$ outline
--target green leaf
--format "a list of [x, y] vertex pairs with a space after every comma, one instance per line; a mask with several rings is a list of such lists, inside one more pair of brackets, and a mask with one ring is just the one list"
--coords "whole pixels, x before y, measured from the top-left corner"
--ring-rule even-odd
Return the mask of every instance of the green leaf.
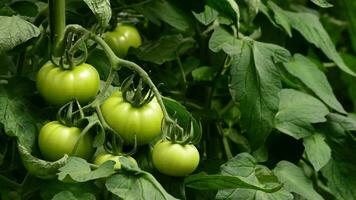
[[108, 177], [115, 173], [114, 166], [115, 162], [105, 162], [104, 164], [100, 165], [98, 169], [92, 170], [90, 169], [90, 165], [83, 159], [76, 157], [69, 157], [67, 162], [64, 166], [59, 169], [60, 172], [58, 174], [58, 179], [62, 181], [69, 181], [73, 180], [77, 182], [85, 182], [91, 180]]
[[327, 8], [332, 7], [334, 6], [325, 0], [309, 0], [311, 1], [315, 4], [323, 8]]
[[219, 190], [216, 196], [216, 199], [244, 199], [267, 200], [273, 200], [278, 199], [289, 200], [293, 199], [293, 195], [287, 191], [283, 188], [280, 188], [281, 184], [275, 175], [269, 169], [262, 165], [258, 165], [256, 160], [248, 153], [241, 153], [236, 156], [228, 161], [228, 162], [221, 166], [221, 174], [231, 176], [244, 177], [244, 179], [249, 181], [257, 186], [267, 188], [275, 188], [279, 187], [279, 190], [275, 190], [271, 193], [264, 192], [264, 191], [248, 189], [241, 188], [235, 189], [227, 189]]
[[208, 5], [219, 12], [220, 15], [223, 15], [230, 18], [231, 19], [235, 22], [238, 23], [240, 14], [238, 4], [233, 0], [208, 0], [206, 4]]
[[291, 31], [291, 27], [297, 30], [299, 33], [303, 35], [305, 39], [313, 44], [317, 47], [321, 49], [328, 58], [334, 61], [339, 68], [345, 72], [351, 75], [356, 76], [356, 74], [346, 65], [341, 57], [338, 53], [330, 37], [322, 25], [318, 17], [312, 14], [305, 12], [306, 13], [300, 12], [297, 13], [284, 10], [279, 7], [274, 3], [272, 1], [268, 1], [268, 5], [274, 13], [275, 17], [277, 23], [283, 27], [290, 36], [292, 36]]
[[89, 193], [83, 193], [78, 195], [74, 195], [72, 192], [68, 191], [63, 191], [55, 195], [52, 199], [53, 200], [94, 200], [96, 199], [94, 195]]
[[230, 84], [230, 90], [233, 100], [240, 103], [242, 126], [247, 130], [247, 134], [252, 147], [254, 149], [258, 148], [265, 140], [274, 126], [274, 117], [278, 110], [279, 98], [279, 94], [281, 87], [280, 75], [275, 63], [286, 61], [290, 56], [288, 51], [281, 47], [272, 44], [242, 40], [240, 54], [233, 56], [230, 73], [231, 77]]
[[37, 37], [40, 33], [40, 31], [37, 27], [23, 19], [17, 16], [8, 17], [6, 16], [0, 16], [0, 53], [10, 50], [16, 46], [25, 42], [32, 38]]
[[54, 162], [51, 162], [40, 159], [35, 157], [31, 155], [31, 152], [25, 147], [20, 144], [18, 144], [18, 148], [21, 158], [23, 164], [29, 173], [30, 174], [39, 178], [44, 179], [52, 178], [56, 177], [56, 173], [57, 173], [59, 168], [65, 165], [66, 162], [68, 157], [66, 156]]
[[259, 185], [257, 185], [244, 177], [233, 176], [221, 175], [209, 175], [202, 173], [198, 174], [192, 175], [185, 179], [185, 183], [186, 187], [188, 187], [200, 190], [216, 190], [231, 189], [242, 188], [247, 189], [260, 190], [269, 193], [278, 191], [281, 188], [278, 185], [274, 187], [270, 188], [266, 187], [262, 187]]
[[356, 190], [353, 189], [356, 188], [356, 141], [354, 137], [350, 136], [350, 131], [356, 131], [356, 122], [354, 119], [337, 114], [328, 114], [328, 122], [324, 128], [324, 132], [327, 139], [329, 145], [332, 150], [332, 159], [323, 167], [321, 171], [323, 175], [327, 180], [327, 185], [330, 189], [337, 199], [343, 200], [347, 200], [356, 199]]
[[304, 138], [303, 143], [305, 150], [306, 156], [307, 158], [313, 166], [316, 171], [319, 171], [322, 167], [326, 165], [331, 158], [331, 150], [327, 143], [326, 142], [324, 136], [320, 134], [314, 134], [314, 135]]
[[119, 197], [126, 200], [146, 199], [149, 200], [153, 199], [158, 200], [172, 200], [176, 199], [165, 191], [161, 185], [155, 180], [153, 176], [146, 173], [142, 173], [135, 175], [121, 174], [117, 174], [112, 176], [108, 178], [105, 184], [107, 189], [114, 194]]
[[208, 6], [205, 6], [205, 10], [203, 12], [199, 13], [197, 13], [193, 12], [193, 14], [197, 20], [201, 23], [205, 25], [207, 25], [214, 21], [218, 16], [218, 12], [212, 8]]
[[298, 139], [306, 137], [312, 135], [315, 131], [311, 124], [314, 123], [323, 122], [327, 121], [325, 117], [329, 112], [328, 108], [320, 101], [312, 96], [296, 90], [290, 89], [283, 89], [280, 94], [280, 99], [279, 110], [275, 117], [275, 126], [278, 130], [295, 138]]
[[41, 199], [51, 199], [55, 197], [57, 198], [66, 199], [65, 196], [69, 199], [74, 197], [74, 198], [82, 200], [88, 199], [92, 199], [92, 195], [100, 192], [98, 187], [93, 182], [79, 183], [64, 183], [56, 179], [49, 179], [51, 180], [47, 180], [40, 182], [39, 187], [40, 185], [40, 191]]
[[247, 7], [246, 11], [247, 9], [247, 23], [252, 23], [252, 22], [256, 16], [258, 14], [261, 1], [259, 0], [244, 0], [244, 4], [245, 3]]
[[345, 12], [347, 23], [348, 21], [348, 26], [349, 36], [351, 39], [352, 43], [353, 51], [356, 52], [356, 15], [355, 11], [356, 7], [356, 2], [353, 0], [342, 0], [343, 10], [343, 12]]
[[311, 61], [307, 58], [299, 54], [294, 55], [294, 59], [289, 62], [284, 64], [286, 70], [295, 77], [296, 77], [306, 85], [310, 89], [324, 102], [329, 106], [337, 111], [341, 113], [346, 113], [342, 106], [336, 98], [330, 85], [325, 74]]
[[181, 31], [187, 31], [191, 29], [192, 29], [192, 25], [190, 13], [185, 12], [177, 6], [171, 1], [163, 0], [153, 0], [134, 8], [137, 10], [154, 23], [159, 24], [159, 20], [163, 21], [164, 22]]
[[194, 40], [191, 38], [183, 38], [183, 36], [179, 34], [180, 35], [173, 35], [163, 36], [156, 41], [150, 41], [143, 44], [137, 49], [134, 50], [137, 57], [142, 60], [154, 63], [160, 65], [164, 63], [169, 61], [176, 60], [178, 55], [182, 54], [189, 49], [194, 46]]
[[230, 55], [235, 55], [240, 53], [241, 51], [242, 41], [235, 38], [228, 32], [222, 28], [218, 26], [214, 31], [209, 41], [209, 49], [216, 53], [222, 50], [227, 54]]
[[107, 27], [111, 18], [112, 13], [110, 5], [110, 0], [84, 0], [84, 2], [85, 2], [96, 17], [101, 27]]
[[292, 192], [298, 194], [303, 197], [309, 200], [323, 200], [324, 198], [314, 190], [312, 181], [305, 175], [301, 168], [287, 161], [282, 161], [277, 164], [277, 165], [273, 170], [276, 175], [280, 181], [284, 184], [284, 188], [290, 192]]
[[27, 79], [15, 78], [11, 79], [7, 85], [0, 85], [0, 122], [3, 124], [6, 135], [17, 137], [19, 143], [28, 149], [33, 149], [35, 142], [35, 138], [37, 131], [35, 124], [37, 122], [36, 114], [37, 110], [32, 110], [31, 104], [28, 100], [27, 95], [35, 90], [34, 83]]

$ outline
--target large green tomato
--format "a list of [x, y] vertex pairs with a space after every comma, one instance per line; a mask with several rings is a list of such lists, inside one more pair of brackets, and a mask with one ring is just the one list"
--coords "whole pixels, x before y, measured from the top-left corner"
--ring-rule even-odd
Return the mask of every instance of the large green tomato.
[[[94, 164], [99, 165], [101, 165], [106, 162], [106, 161], [111, 160], [115, 162], [114, 169], [118, 169], [117, 170], [121, 169], [121, 164], [119, 158], [123, 156], [116, 156], [111, 154], [105, 153], [107, 154], [101, 154], [96, 157], [94, 161]], [[135, 159], [130, 156], [127, 156], [127, 157], [133, 164], [137, 165], [137, 163]]]
[[141, 37], [139, 33], [136, 28], [130, 25], [120, 24], [118, 24], [118, 25], [114, 31], [105, 33], [104, 35], [104, 39], [106, 42], [114, 52], [116, 55], [122, 58], [126, 56], [130, 47], [138, 48], [142, 43]]
[[102, 114], [107, 124], [121, 135], [127, 144], [133, 144], [136, 135], [138, 145], [147, 144], [150, 142], [161, 133], [161, 126], [163, 115], [161, 108], [157, 102], [156, 98], [154, 98], [148, 103], [139, 108], [133, 107], [130, 103], [125, 101], [122, 96], [122, 92], [116, 91], [105, 101], [101, 107]]
[[185, 176], [193, 172], [197, 167], [199, 163], [200, 158], [199, 153], [195, 146], [190, 144], [183, 145], [179, 144], [174, 144], [169, 141], [163, 141], [161, 140], [156, 143], [152, 151], [152, 157], [153, 163], [157, 170], [162, 173], [171, 176]]
[[80, 157], [85, 159], [89, 159], [94, 151], [92, 146], [93, 142], [93, 138], [90, 133], [86, 133], [83, 138], [80, 139], [77, 149], [77, 152], [73, 155], [71, 153], [81, 132], [80, 128], [74, 127], [68, 127], [62, 124], [57, 121], [53, 121], [45, 124], [41, 129], [39, 134], [38, 139], [39, 148], [43, 156], [48, 160], [54, 161], [59, 159], [66, 154], [72, 156]]
[[98, 73], [96, 69], [92, 66], [88, 64], [84, 63], [80, 65], [74, 67], [73, 69], [65, 70], [55, 66], [55, 65], [49, 62], [42, 67], [38, 73], [37, 78], [37, 88], [40, 93], [46, 101], [54, 105], [63, 105], [68, 102], [76, 98], [81, 103], [87, 103], [94, 98], [97, 94], [99, 90], [100, 78]]

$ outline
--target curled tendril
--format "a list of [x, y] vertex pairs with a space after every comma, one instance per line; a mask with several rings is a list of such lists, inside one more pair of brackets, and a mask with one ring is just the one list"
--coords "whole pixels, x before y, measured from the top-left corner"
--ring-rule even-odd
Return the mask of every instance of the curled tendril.
[[141, 107], [146, 104], [150, 102], [154, 97], [154, 95], [148, 85], [143, 82], [142, 78], [139, 78], [138, 82], [136, 85], [134, 78], [135, 78], [135, 74], [133, 74], [125, 79], [122, 84], [121, 86], [121, 90], [123, 95], [124, 100], [128, 102], [134, 107]]

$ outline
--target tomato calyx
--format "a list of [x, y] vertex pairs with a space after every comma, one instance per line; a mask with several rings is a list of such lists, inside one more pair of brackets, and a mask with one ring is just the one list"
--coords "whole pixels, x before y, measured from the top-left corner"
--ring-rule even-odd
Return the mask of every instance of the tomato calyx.
[[63, 69], [67, 69], [69, 70], [76, 66], [83, 64], [87, 60], [88, 54], [87, 45], [86, 47], [85, 41], [89, 39], [90, 33], [82, 30], [80, 27], [74, 25], [70, 25], [66, 27], [63, 38], [60, 42], [59, 46], [60, 46], [59, 56], [55, 56], [54, 57], [52, 53], [51, 59], [52, 63], [59, 67]]
[[139, 108], [146, 104], [148, 104], [154, 97], [154, 95], [150, 89], [143, 81], [141, 77], [139, 79], [137, 84], [135, 84], [135, 75], [131, 75], [122, 82], [121, 88], [123, 99], [127, 102], [128, 102], [134, 107]]
[[108, 126], [108, 130], [105, 139], [103, 147], [104, 147], [105, 151], [111, 154], [116, 155], [130, 156], [135, 154], [137, 151], [137, 137], [135, 136], [134, 142], [132, 148], [132, 149], [127, 152], [123, 152], [124, 139], [114, 130], [109, 127]]
[[58, 121], [62, 124], [66, 125], [67, 126], [73, 126], [77, 123], [76, 122], [84, 118], [84, 112], [79, 102], [75, 99], [71, 101], [62, 106], [58, 111], [56, 116]]
[[[195, 131], [194, 128], [192, 120], [186, 129], [185, 129], [180, 126], [177, 121], [178, 120], [174, 120], [174, 122], [169, 123], [165, 122], [162, 127], [162, 131], [165, 138], [165, 140], [169, 141], [173, 144], [180, 144], [184, 146], [184, 145], [189, 144], [194, 144], [198, 143], [201, 137], [201, 132], [199, 131]], [[201, 125], [199, 122], [200, 129], [201, 131]]]

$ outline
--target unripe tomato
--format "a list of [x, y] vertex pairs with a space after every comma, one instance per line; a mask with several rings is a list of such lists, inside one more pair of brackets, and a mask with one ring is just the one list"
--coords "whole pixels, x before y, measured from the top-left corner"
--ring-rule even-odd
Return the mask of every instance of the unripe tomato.
[[194, 145], [188, 144], [184, 145], [178, 144], [174, 144], [169, 141], [161, 141], [163, 140], [157, 142], [153, 148], [152, 153], [152, 157], [153, 163], [157, 170], [162, 173], [171, 176], [185, 176], [193, 172], [197, 167], [199, 163], [200, 157], [199, 153], [197, 149]]
[[72, 155], [72, 151], [74, 147], [81, 132], [81, 129], [74, 127], [68, 127], [62, 124], [57, 121], [53, 121], [45, 124], [41, 129], [39, 134], [38, 139], [39, 148], [44, 158], [48, 160], [54, 161], [59, 159], [66, 154], [70, 156], [75, 156], [80, 157], [85, 159], [89, 159], [93, 152], [93, 148], [92, 146], [93, 142], [93, 138], [90, 133], [86, 133], [80, 140], [75, 155]]
[[122, 92], [116, 91], [105, 101], [101, 107], [101, 110], [104, 118], [108, 125], [120, 134], [123, 138], [127, 144], [133, 144], [136, 135], [138, 145], [147, 144], [150, 142], [161, 133], [161, 125], [163, 117], [162, 111], [155, 97], [148, 103], [140, 107], [133, 107], [130, 103], [125, 101], [122, 96]]
[[98, 73], [96, 69], [92, 66], [88, 64], [84, 63], [80, 65], [76, 66], [72, 69], [66, 70], [56, 66], [50, 62], [48, 62], [40, 69], [38, 73], [36, 82], [38, 90], [45, 100], [51, 104], [56, 105], [63, 105], [68, 102], [76, 98], [81, 103], [87, 103], [95, 97], [99, 90], [100, 78]]
[[130, 47], [138, 48], [142, 43], [141, 37], [139, 33], [136, 28], [130, 25], [122, 24], [118, 24], [114, 31], [105, 33], [104, 35], [104, 39], [106, 42], [114, 52], [116, 55], [122, 58], [126, 56]]
[[[106, 161], [111, 160], [115, 162], [114, 169], [118, 169], [117, 170], [121, 169], [121, 164], [119, 158], [123, 156], [116, 156], [111, 154], [105, 153], [107, 154], [101, 154], [96, 157], [94, 161], [94, 164], [99, 165], [101, 165], [106, 162]], [[127, 157], [133, 164], [137, 165], [137, 163], [135, 159], [130, 156], [127, 156]]]

